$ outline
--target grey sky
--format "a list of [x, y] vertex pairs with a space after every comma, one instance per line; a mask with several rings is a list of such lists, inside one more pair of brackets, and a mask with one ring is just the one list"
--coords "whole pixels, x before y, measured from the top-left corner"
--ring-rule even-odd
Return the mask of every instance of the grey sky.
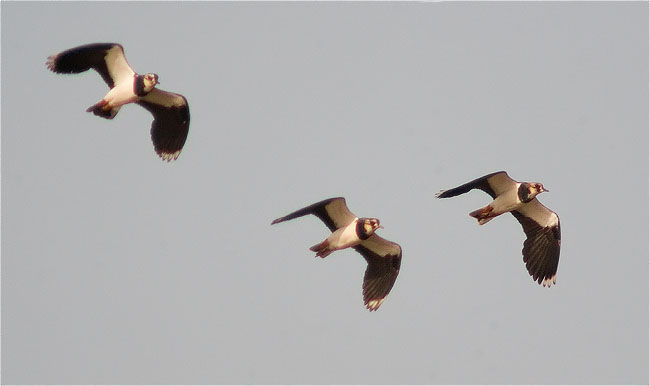
[[[2, 383], [648, 383], [648, 3], [9, 3], [2, 3]], [[162, 89], [185, 94], [191, 109], [190, 134], [179, 160], [166, 165], [155, 155], [149, 136], [150, 114], [138, 106], [126, 106], [112, 122], [83, 112], [108, 90], [96, 72], [71, 77], [50, 73], [44, 65], [47, 55], [90, 42], [120, 42], [136, 72], [158, 72]], [[549, 190], [539, 200], [561, 216], [562, 246], [557, 285], [545, 290], [529, 278], [520, 255], [525, 234], [509, 214], [480, 227], [466, 214], [490, 202], [490, 197], [478, 191], [449, 200], [435, 200], [434, 193], [496, 170], [507, 170], [514, 179], [543, 182]], [[329, 233], [314, 216], [270, 227], [271, 220], [313, 202], [341, 194], [356, 215], [378, 217], [385, 227], [379, 234], [403, 247], [402, 269], [390, 296], [377, 313], [364, 310], [360, 288], [366, 262], [353, 251], [336, 252], [322, 261], [307, 249]]]

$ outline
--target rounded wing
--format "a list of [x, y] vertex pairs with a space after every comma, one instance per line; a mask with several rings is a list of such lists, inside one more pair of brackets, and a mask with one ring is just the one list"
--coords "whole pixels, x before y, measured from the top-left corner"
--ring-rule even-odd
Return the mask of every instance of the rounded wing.
[[559, 261], [561, 241], [561, 235], [559, 218], [556, 213], [550, 210], [543, 205], [536, 198], [515, 211], [511, 212], [521, 224], [527, 237], [522, 250], [524, 262], [529, 273], [534, 280], [546, 287], [556, 283], [556, 277]]
[[97, 71], [110, 88], [114, 88], [115, 84], [124, 81], [132, 81], [133, 77], [135, 73], [126, 60], [122, 45], [115, 43], [94, 43], [69, 49], [54, 55], [48, 57], [46, 64], [49, 69], [56, 73], [80, 73], [92, 69]]
[[497, 196], [509, 190], [516, 188], [516, 181], [510, 178], [505, 171], [500, 171], [486, 175], [452, 189], [443, 190], [436, 194], [436, 197], [441, 198], [447, 198], [466, 193], [473, 189], [479, 189], [489, 194], [493, 199]]
[[150, 112], [151, 112], [154, 118], [151, 128], [151, 136], [156, 153], [164, 160], [169, 161], [177, 159], [185, 143], [189, 131], [190, 117], [189, 107], [186, 98], [181, 95], [153, 88], [151, 92], [141, 98], [136, 102]]
[[335, 198], [329, 198], [295, 211], [287, 215], [274, 220], [271, 225], [311, 214], [316, 216], [323, 221], [328, 228], [333, 232], [338, 229], [351, 223], [356, 217], [347, 207], [344, 197], [337, 197]]
[[381, 305], [390, 292], [398, 276], [401, 264], [402, 251], [400, 246], [377, 235], [374, 234], [353, 248], [365, 258], [368, 264], [364, 277], [362, 289], [364, 302], [365, 306], [371, 311], [377, 310]]

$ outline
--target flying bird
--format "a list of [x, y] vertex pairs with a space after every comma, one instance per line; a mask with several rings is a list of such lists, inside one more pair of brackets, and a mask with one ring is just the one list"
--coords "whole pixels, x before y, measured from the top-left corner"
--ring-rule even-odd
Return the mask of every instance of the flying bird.
[[364, 277], [362, 289], [365, 307], [371, 311], [377, 310], [382, 304], [394, 285], [399, 272], [402, 254], [401, 248], [398, 244], [384, 239], [374, 232], [381, 227], [379, 219], [373, 218], [358, 218], [347, 208], [345, 198], [337, 197], [324, 200], [306, 207], [274, 220], [270, 225], [312, 214], [322, 220], [332, 233], [323, 241], [309, 248], [319, 257], [324, 258], [333, 252], [351, 247], [361, 254], [366, 260], [368, 265]]
[[479, 189], [489, 194], [494, 200], [488, 205], [468, 214], [478, 220], [479, 225], [483, 225], [492, 219], [504, 213], [509, 212], [520, 222], [526, 235], [522, 252], [526, 267], [533, 280], [546, 287], [556, 283], [556, 275], [559, 261], [561, 238], [559, 217], [556, 213], [550, 210], [539, 202], [536, 197], [540, 193], [549, 191], [539, 182], [519, 182], [511, 179], [505, 171], [498, 171], [484, 176], [452, 189], [440, 191], [436, 196], [440, 198], [450, 198], [468, 192], [473, 189]]
[[143, 107], [152, 114], [154, 119], [151, 126], [151, 136], [156, 153], [164, 160], [168, 162], [177, 159], [184, 145], [188, 134], [190, 118], [189, 108], [186, 98], [182, 95], [161, 90], [155, 87], [159, 83], [157, 74], [149, 73], [142, 75], [137, 74], [127, 62], [122, 45], [115, 43], [94, 43], [69, 49], [48, 57], [46, 65], [52, 72], [69, 74], [85, 72], [90, 69], [96, 70], [109, 87], [108, 93], [97, 103], [85, 110], [105, 119], [113, 119], [123, 104], [136, 103]]

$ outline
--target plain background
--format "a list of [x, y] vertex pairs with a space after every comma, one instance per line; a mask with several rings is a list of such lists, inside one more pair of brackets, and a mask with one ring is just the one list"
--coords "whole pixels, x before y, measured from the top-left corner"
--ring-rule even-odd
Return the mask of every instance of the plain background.
[[[2, 383], [648, 383], [648, 3], [9, 3], [2, 3]], [[158, 72], [163, 89], [185, 94], [191, 107], [191, 130], [180, 159], [167, 165], [155, 155], [149, 136], [150, 114], [136, 105], [126, 106], [112, 122], [83, 112], [108, 91], [98, 74], [56, 75], [44, 66], [47, 55], [90, 42], [120, 42], [136, 72]], [[523, 230], [510, 214], [479, 227], [467, 214], [491, 201], [480, 191], [447, 200], [435, 200], [434, 193], [501, 169], [520, 181], [540, 181], [550, 190], [539, 199], [561, 216], [562, 246], [557, 285], [548, 290], [531, 281], [522, 261]], [[319, 200], [342, 195], [356, 215], [380, 218], [385, 227], [379, 234], [403, 246], [402, 269], [391, 294], [378, 312], [369, 313], [363, 306], [360, 287], [366, 262], [353, 251], [341, 251], [321, 261], [306, 248], [326, 238], [328, 231], [313, 215], [271, 227], [271, 220]]]

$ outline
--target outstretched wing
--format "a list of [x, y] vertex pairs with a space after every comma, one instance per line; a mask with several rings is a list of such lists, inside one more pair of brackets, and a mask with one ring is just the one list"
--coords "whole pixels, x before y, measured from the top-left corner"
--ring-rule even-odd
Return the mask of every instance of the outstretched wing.
[[185, 143], [189, 131], [190, 117], [189, 107], [186, 98], [181, 95], [153, 88], [151, 92], [138, 100], [137, 103], [152, 113], [154, 118], [151, 128], [151, 136], [156, 153], [164, 160], [169, 161], [177, 159]]
[[365, 274], [362, 288], [364, 301], [365, 306], [371, 311], [377, 310], [390, 292], [397, 278], [400, 269], [402, 253], [401, 247], [396, 243], [386, 240], [375, 234], [374, 234], [353, 248], [365, 258], [368, 264]]
[[324, 200], [295, 211], [287, 215], [274, 220], [271, 225], [307, 215], [312, 214], [321, 219], [332, 232], [344, 226], [348, 225], [355, 220], [356, 216], [350, 212], [343, 197], [337, 197]]
[[502, 193], [515, 187], [517, 182], [510, 178], [505, 171], [501, 171], [492, 173], [476, 179], [467, 183], [451, 189], [443, 190], [436, 194], [436, 197], [441, 198], [447, 198], [466, 193], [473, 189], [479, 189], [489, 194], [493, 199]]
[[132, 81], [133, 77], [135, 73], [126, 60], [122, 45], [115, 43], [94, 43], [80, 46], [66, 50], [55, 55], [49, 56], [46, 64], [49, 69], [56, 73], [79, 73], [84, 72], [92, 68], [97, 71], [110, 88], [113, 88], [115, 84], [124, 81]]
[[556, 275], [559, 262], [561, 240], [561, 236], [559, 218], [556, 213], [550, 210], [543, 205], [535, 198], [516, 211], [511, 212], [514, 216], [521, 224], [527, 237], [522, 250], [524, 262], [529, 273], [534, 280], [546, 287], [556, 283]]

